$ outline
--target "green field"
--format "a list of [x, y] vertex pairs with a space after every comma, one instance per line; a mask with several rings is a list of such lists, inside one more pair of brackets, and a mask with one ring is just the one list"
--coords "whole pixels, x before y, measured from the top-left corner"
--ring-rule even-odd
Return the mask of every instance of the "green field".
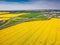
[[[6, 24], [5, 23], [7, 23], [6, 25], [11, 25], [11, 24], [14, 25], [14, 24], [17, 24], [19, 22], [20, 23], [21, 22], [22, 23], [22, 22], [26, 22], [26, 21], [34, 21], [34, 20], [46, 20], [49, 19], [47, 17], [43, 15], [43, 13], [40, 12], [36, 12], [36, 13], [33, 12], [33, 13], [29, 13], [29, 14], [23, 14], [23, 15], [19, 15], [19, 16], [14, 17], [8, 20], [5, 20], [5, 22], [0, 22], [0, 25]], [[2, 26], [1, 29], [2, 29]], [[7, 14], [6, 14], [7, 15]], [[12, 15], [11, 16], [12, 16]], [[8, 23], [7, 23], [8, 22]]]

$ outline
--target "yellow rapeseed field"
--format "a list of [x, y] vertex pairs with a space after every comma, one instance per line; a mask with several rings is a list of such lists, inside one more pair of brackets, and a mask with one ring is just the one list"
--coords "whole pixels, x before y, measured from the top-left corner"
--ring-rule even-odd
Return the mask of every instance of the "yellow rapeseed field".
[[53, 19], [42, 21], [36, 21], [26, 22], [12, 26], [4, 29], [0, 30], [0, 45], [60, 45], [60, 19], [55, 18], [51, 18]]
[[10, 12], [0, 12], [0, 14], [8, 14]]
[[9, 14], [3, 14], [3, 13], [4, 13], [6, 12], [0, 12], [1, 13], [2, 13], [3, 15], [0, 14], [0, 18], [1, 16], [0, 20], [7, 20], [14, 17], [25, 14], [29, 14], [27, 13], [21, 13], [15, 14], [7, 13]]

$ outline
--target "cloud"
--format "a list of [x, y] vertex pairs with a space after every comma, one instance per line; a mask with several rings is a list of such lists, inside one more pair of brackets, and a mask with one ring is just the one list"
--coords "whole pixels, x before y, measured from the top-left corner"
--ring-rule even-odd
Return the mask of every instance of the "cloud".
[[42, 1], [38, 1], [26, 3], [22, 3], [12, 2], [3, 2], [3, 0], [0, 4], [0, 10], [33, 10], [46, 9], [60, 9], [60, 4], [59, 6], [60, 3], [54, 2]]

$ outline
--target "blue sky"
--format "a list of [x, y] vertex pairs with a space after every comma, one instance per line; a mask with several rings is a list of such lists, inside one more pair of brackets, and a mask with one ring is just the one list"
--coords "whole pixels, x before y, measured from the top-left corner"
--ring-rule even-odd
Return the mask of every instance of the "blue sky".
[[60, 9], [60, 0], [0, 0], [0, 10], [31, 10], [44, 9]]
[[15, 2], [24, 1], [29, 1], [27, 0], [4, 0], [7, 1], [12, 1], [10, 2], [15, 1], [13, 2], [17, 1]]
[[0, 0], [2, 1], [13, 2], [20, 2], [24, 1], [25, 2], [36, 1], [48, 1], [59, 2], [60, 0]]

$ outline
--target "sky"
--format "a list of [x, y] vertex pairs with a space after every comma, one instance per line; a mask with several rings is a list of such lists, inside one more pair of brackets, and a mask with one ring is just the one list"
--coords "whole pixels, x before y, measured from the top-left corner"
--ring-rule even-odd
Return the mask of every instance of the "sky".
[[34, 10], [47, 9], [56, 9], [60, 10], [60, 0], [0, 0], [0, 10]]

